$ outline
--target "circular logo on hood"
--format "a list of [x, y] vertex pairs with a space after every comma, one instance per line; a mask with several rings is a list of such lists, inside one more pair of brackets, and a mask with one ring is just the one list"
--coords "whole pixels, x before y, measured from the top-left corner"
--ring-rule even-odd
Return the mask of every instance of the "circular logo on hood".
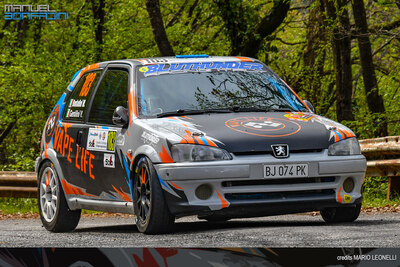
[[58, 123], [59, 115], [59, 105], [57, 105], [54, 109], [49, 118], [46, 125], [45, 132], [45, 141], [47, 145], [51, 140], [53, 136], [55, 131], [56, 125]]
[[296, 133], [302, 128], [298, 123], [284, 119], [264, 117], [240, 117], [238, 118], [231, 119], [225, 122], [225, 125], [231, 129], [242, 133], [266, 137], [282, 137], [291, 135]]

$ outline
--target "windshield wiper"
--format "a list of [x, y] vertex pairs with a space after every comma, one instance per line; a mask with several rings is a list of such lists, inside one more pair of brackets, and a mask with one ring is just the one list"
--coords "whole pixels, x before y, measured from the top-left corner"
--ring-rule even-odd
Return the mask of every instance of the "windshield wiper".
[[293, 110], [289, 108], [277, 108], [259, 107], [242, 107], [234, 106], [229, 109], [233, 111], [234, 112], [286, 112], [284, 111], [292, 112]]
[[158, 118], [165, 117], [173, 116], [190, 115], [202, 114], [209, 113], [231, 113], [232, 111], [228, 109], [212, 109], [194, 110], [190, 110], [178, 109], [178, 110], [170, 112], [166, 112], [158, 114], [157, 115]]

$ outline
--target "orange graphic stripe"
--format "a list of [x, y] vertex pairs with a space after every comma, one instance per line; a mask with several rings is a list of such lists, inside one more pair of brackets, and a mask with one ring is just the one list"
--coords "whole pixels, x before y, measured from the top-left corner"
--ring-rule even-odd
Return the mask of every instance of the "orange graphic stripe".
[[242, 61], [247, 62], [251, 62], [254, 60], [249, 59], [251, 58], [245, 57], [236, 56], [235, 58], [236, 58]]
[[166, 150], [163, 144], [162, 146], [162, 152], [159, 152], [159, 156], [160, 156], [162, 162], [165, 163], [173, 163], [173, 160]]
[[[192, 144], [196, 144], [195, 140], [193, 139], [192, 134], [190, 131], [186, 130], [185, 129], [186, 135], [183, 136], [183, 138], [188, 142], [186, 143]], [[181, 143], [185, 143], [183, 142], [181, 141]]]
[[124, 201], [131, 202], [131, 198], [124, 192], [123, 191], [121, 187], [120, 188], [121, 191], [119, 191], [113, 184], [112, 186], [117, 193], [121, 196]]
[[190, 120], [194, 120], [192, 118], [185, 116], [180, 116], [183, 118], [189, 119]]
[[335, 142], [339, 141], [340, 139], [338, 135], [335, 131], [333, 131], [335, 138]]
[[95, 64], [89, 65], [84, 68], [80, 73], [80, 77], [86, 72], [90, 70], [96, 69], [99, 68], [99, 64], [97, 63]]
[[192, 137], [200, 144], [202, 145], [206, 144], [197, 136]]
[[95, 197], [95, 195], [87, 194], [89, 193], [84, 192], [79, 188], [67, 183], [64, 179], [61, 178], [60, 180], [61, 180], [64, 190], [67, 195], [71, 194], [78, 195], [83, 195], [93, 197]]
[[174, 187], [178, 189], [182, 190], [184, 189], [174, 183], [170, 181], [168, 182], [174, 186]]
[[218, 195], [221, 200], [222, 204], [222, 208], [224, 208], [228, 207], [229, 204], [228, 203], [220, 194], [218, 191], [216, 191]]
[[338, 192], [338, 197], [337, 195], [338, 202], [342, 203], [340, 202], [342, 202], [342, 198], [340, 193], [341, 193], [342, 186], [341, 186]]

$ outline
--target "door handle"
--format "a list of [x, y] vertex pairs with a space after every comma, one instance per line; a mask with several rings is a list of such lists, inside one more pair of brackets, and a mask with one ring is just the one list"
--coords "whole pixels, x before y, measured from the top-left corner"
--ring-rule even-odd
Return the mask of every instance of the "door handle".
[[77, 134], [77, 138], [76, 136], [77, 141], [77, 145], [81, 146], [81, 141], [83, 133], [82, 129], [81, 131], [80, 129]]

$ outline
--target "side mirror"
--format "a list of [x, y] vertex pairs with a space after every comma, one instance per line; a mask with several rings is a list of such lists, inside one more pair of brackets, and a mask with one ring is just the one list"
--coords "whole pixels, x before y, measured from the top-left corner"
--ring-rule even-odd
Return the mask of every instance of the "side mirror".
[[129, 122], [129, 118], [127, 109], [121, 106], [118, 106], [114, 111], [112, 120], [115, 125], [123, 127], [127, 125]]
[[313, 113], [315, 113], [315, 109], [310, 101], [307, 100], [303, 100], [303, 101]]

